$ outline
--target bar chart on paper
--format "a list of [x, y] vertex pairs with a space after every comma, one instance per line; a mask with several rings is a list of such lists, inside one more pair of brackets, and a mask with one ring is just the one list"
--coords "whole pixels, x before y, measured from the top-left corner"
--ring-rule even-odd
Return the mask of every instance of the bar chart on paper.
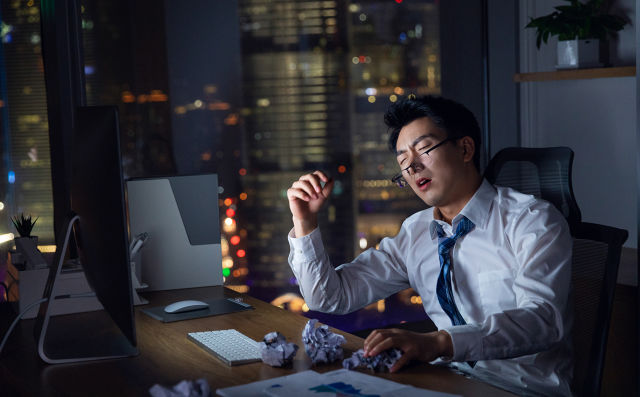
[[404, 396], [408, 395], [422, 397], [455, 397], [457, 395], [421, 389], [354, 371], [342, 369], [321, 374], [310, 370], [287, 376], [217, 390], [217, 394], [224, 397], [264, 396], [279, 397], [289, 397], [293, 395], [303, 397], [381, 397]]

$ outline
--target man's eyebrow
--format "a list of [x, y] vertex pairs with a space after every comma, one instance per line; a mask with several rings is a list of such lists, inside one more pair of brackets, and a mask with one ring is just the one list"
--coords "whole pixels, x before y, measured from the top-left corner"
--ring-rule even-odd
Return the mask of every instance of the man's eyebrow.
[[[411, 146], [415, 146], [416, 145], [421, 141], [427, 138], [433, 138], [434, 136], [433, 134], [429, 133], [421, 135], [412, 142]], [[400, 150], [396, 150], [396, 156], [398, 156], [406, 152], [407, 151], [402, 149]]]

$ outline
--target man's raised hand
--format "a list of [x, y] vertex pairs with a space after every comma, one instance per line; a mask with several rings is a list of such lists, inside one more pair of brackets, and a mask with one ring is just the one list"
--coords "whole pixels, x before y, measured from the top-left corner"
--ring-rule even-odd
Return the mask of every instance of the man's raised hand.
[[[296, 237], [301, 237], [308, 234], [317, 227], [317, 214], [329, 197], [334, 185], [334, 181], [321, 171], [315, 171], [312, 173], [303, 175], [296, 181], [291, 186], [287, 191], [287, 195], [290, 209], [292, 214]], [[322, 185], [323, 181], [324, 187]]]

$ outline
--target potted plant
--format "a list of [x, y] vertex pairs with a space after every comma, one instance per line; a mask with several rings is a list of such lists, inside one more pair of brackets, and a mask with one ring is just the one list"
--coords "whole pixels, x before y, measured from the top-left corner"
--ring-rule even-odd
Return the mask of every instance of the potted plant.
[[584, 3], [577, 0], [565, 0], [570, 4], [555, 7], [555, 11], [548, 15], [536, 18], [532, 18], [526, 26], [528, 28], [535, 28], [537, 32], [536, 44], [539, 50], [542, 42], [546, 43], [550, 36], [558, 36], [557, 55], [557, 69], [601, 66], [599, 56], [600, 40], [606, 40], [608, 35], [612, 35], [621, 30], [628, 23], [624, 18], [614, 15], [606, 14], [603, 5], [603, 0], [589, 0]]
[[37, 248], [38, 238], [37, 236], [32, 236], [31, 233], [36, 223], [39, 218], [33, 219], [31, 215], [26, 218], [23, 212], [20, 217], [16, 216], [10, 218], [20, 237], [13, 239], [16, 246], [16, 251], [26, 259], [27, 265], [31, 268], [37, 268], [46, 266], [46, 262]]
[[35, 237], [37, 240], [37, 236], [31, 236], [31, 233], [36, 223], [39, 218], [32, 220], [32, 216], [25, 217], [24, 213], [21, 213], [20, 217], [16, 216], [12, 217], [11, 220], [14, 226], [21, 237], [29, 237], [27, 238]]

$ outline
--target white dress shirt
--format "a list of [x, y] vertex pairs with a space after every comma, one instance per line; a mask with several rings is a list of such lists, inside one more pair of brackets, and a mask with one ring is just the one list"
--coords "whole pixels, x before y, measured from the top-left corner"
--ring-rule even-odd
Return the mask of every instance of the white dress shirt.
[[[289, 263], [299, 283], [301, 292], [310, 309], [333, 313], [348, 313], [411, 286], [421, 297], [425, 311], [438, 328], [451, 334], [454, 354], [450, 359], [462, 370], [521, 394], [569, 395], [573, 367], [571, 357], [571, 329], [573, 317], [569, 302], [572, 242], [566, 220], [550, 203], [508, 188], [494, 187], [485, 180], [469, 202], [452, 221], [452, 225], [434, 218], [433, 208], [421, 211], [406, 219], [396, 237], [382, 239], [378, 249], [368, 249], [352, 261], [334, 269], [324, 249], [319, 229], [302, 238], [295, 238], [292, 230], [289, 236], [290, 249]], [[440, 268], [435, 222], [441, 224], [447, 236], [451, 235], [463, 215], [476, 225], [468, 234], [460, 238], [451, 252], [453, 296], [457, 307], [467, 324], [454, 327], [440, 305], [436, 293], [436, 286]], [[469, 367], [466, 361], [478, 361], [474, 368]]]

